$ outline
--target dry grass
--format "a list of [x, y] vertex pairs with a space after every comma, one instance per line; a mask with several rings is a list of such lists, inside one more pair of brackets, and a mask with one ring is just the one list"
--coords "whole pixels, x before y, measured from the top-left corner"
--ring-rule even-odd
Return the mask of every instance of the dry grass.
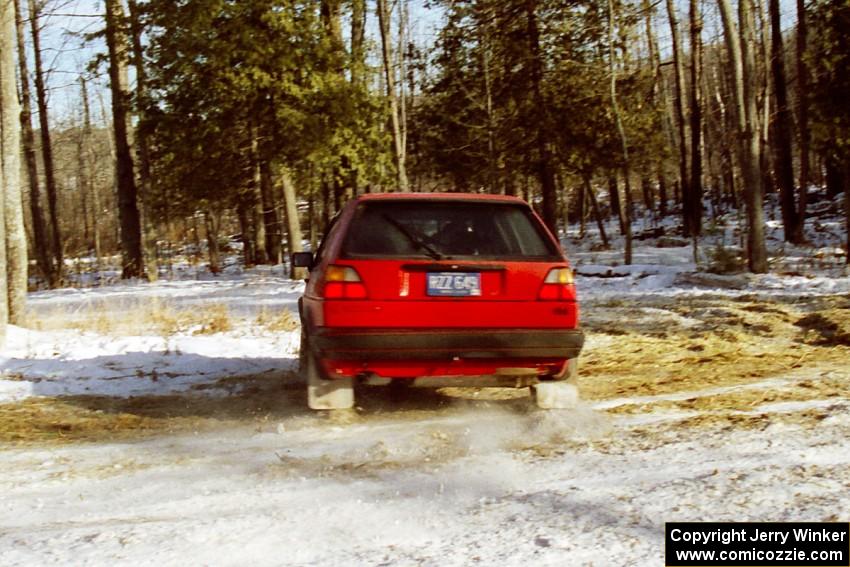
[[583, 353], [581, 360], [580, 384], [584, 395], [592, 400], [626, 396], [645, 396], [748, 383], [816, 364], [845, 364], [850, 357], [850, 348], [843, 343], [842, 327], [850, 318], [845, 297], [831, 300], [815, 299], [786, 304], [750, 300], [736, 303], [726, 299], [705, 300], [687, 305], [669, 307], [672, 311], [699, 322], [698, 326], [686, 328], [669, 325], [657, 331], [641, 329], [640, 333], [631, 333], [627, 317], [614, 329], [606, 328], [610, 323], [601, 324], [600, 333], [612, 336], [612, 345]]
[[97, 441], [117, 441], [159, 434], [207, 429], [227, 424], [258, 424], [269, 420], [286, 418], [300, 412], [305, 413], [306, 402], [300, 399], [301, 389], [286, 385], [286, 376], [272, 374], [226, 379], [221, 385], [232, 389], [235, 394], [225, 397], [211, 397], [199, 395], [144, 396], [125, 398], [97, 396], [72, 396], [60, 398], [31, 398], [20, 402], [0, 404], [0, 443], [22, 444]]
[[287, 332], [293, 331], [299, 328], [300, 324], [296, 316], [290, 311], [286, 309], [280, 309], [275, 311], [271, 311], [264, 307], [256, 317], [255, 324], [270, 331]]
[[89, 305], [86, 309], [71, 310], [59, 308], [28, 313], [28, 325], [33, 329], [46, 331], [71, 329], [115, 336], [135, 336], [151, 334], [167, 338], [181, 333], [202, 334], [212, 334], [230, 332], [240, 325], [249, 324], [274, 332], [290, 332], [298, 329], [300, 324], [296, 315], [284, 308], [270, 309], [264, 308], [253, 318], [234, 316], [227, 305], [218, 303], [188, 307], [179, 307], [168, 301], [155, 298], [148, 301], [136, 301], [118, 306], [101, 303]]
[[211, 304], [189, 308], [176, 306], [170, 302], [155, 298], [150, 300], [127, 303], [118, 306], [101, 303], [92, 304], [88, 308], [74, 310], [62, 309], [44, 310], [27, 314], [29, 327], [39, 330], [58, 330], [69, 329], [93, 332], [104, 335], [125, 336], [135, 336], [149, 334], [167, 337], [180, 333], [210, 334], [232, 330], [234, 326], [234, 319], [231, 315], [227, 306], [223, 304]]
[[[655, 305], [688, 318], [690, 326], [667, 324], [633, 330], [628, 312], [635, 307], [615, 307], [620, 319], [608, 317], [597, 326], [599, 334], [608, 336], [598, 344], [605, 345], [582, 354], [579, 384], [584, 397], [593, 400], [649, 396], [645, 402], [620, 405], [606, 410], [610, 414], [638, 416], [644, 414], [670, 415], [671, 419], [634, 427], [621, 432], [622, 437], [599, 442], [597, 449], [616, 451], [621, 442], [650, 449], [702, 428], [762, 430], [776, 423], [813, 427], [833, 413], [830, 399], [840, 408], [850, 396], [850, 347], [847, 338], [850, 304], [847, 297], [833, 296], [784, 302], [745, 297], [733, 300], [722, 298], [692, 299], [682, 304]], [[788, 407], [786, 411], [760, 410], [760, 406], [773, 403], [819, 401], [816, 407]], [[666, 394], [694, 393], [682, 400], [663, 399]]]
[[204, 310], [204, 314], [200, 328], [195, 331], [195, 334], [211, 334], [228, 332], [233, 329], [233, 325], [227, 305], [215, 304], [209, 306]]
[[113, 413], [87, 407], [83, 407], [70, 398], [32, 398], [20, 402], [0, 405], [0, 442], [16, 444], [29, 443], [61, 442], [111, 439], [119, 440], [165, 429], [170, 430], [177, 425], [169, 423], [167, 429], [156, 419], [126, 412]]
[[791, 377], [786, 381], [762, 385], [754, 383], [752, 388], [734, 388], [728, 391], [698, 394], [682, 400], [657, 399], [644, 403], [626, 404], [614, 407], [607, 411], [618, 414], [640, 414], [649, 411], [685, 412], [690, 411], [703, 413], [720, 412], [734, 412], [759, 413], [760, 407], [769, 404], [788, 402], [802, 402], [835, 398], [837, 393], [844, 392], [848, 394], [848, 377], [843, 373], [845, 365], [832, 363], [831, 372], [821, 369], [815, 377], [795, 380]]

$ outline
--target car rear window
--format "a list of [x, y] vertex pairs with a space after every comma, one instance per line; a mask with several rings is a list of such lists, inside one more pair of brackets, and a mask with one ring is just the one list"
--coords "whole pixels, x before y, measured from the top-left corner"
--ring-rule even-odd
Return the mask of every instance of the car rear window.
[[558, 251], [527, 207], [509, 204], [458, 202], [372, 202], [359, 205], [343, 243], [342, 255], [346, 257], [430, 257], [435, 259], [463, 257], [474, 257], [484, 259], [554, 259], [559, 257]]

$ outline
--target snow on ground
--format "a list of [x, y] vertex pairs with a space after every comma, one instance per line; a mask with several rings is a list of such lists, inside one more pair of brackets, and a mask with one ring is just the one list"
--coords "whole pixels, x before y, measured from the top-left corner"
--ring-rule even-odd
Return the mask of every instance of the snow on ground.
[[850, 507], [850, 420], [847, 402], [821, 401], [816, 405], [829, 413], [815, 428], [778, 423], [754, 430], [708, 429], [698, 433], [677, 426], [677, 415], [660, 416], [652, 425], [611, 421], [587, 407], [568, 415], [446, 410], [421, 420], [378, 419], [362, 425], [232, 430], [131, 443], [4, 451], [0, 535], [0, 563], [7, 565], [184, 565], [470, 565], [657, 565], [662, 561], [664, 521], [789, 521], [841, 519]]
[[[211, 336], [193, 336], [177, 335], [165, 338], [152, 336], [110, 337], [88, 332], [60, 331], [42, 332], [10, 327], [5, 361], [1, 362], [4, 372], [16, 376], [16, 380], [0, 380], [0, 400], [18, 400], [33, 396], [97, 395], [112, 396], [166, 395], [186, 391], [195, 386], [226, 377], [291, 369], [298, 348], [297, 333], [282, 333], [259, 336], [240, 333], [221, 333]], [[219, 389], [206, 390], [208, 395], [222, 393]]]
[[45, 312], [50, 313], [51, 309], [66, 309], [71, 311], [104, 310], [120, 315], [122, 311], [148, 301], [167, 301], [170, 306], [186, 308], [214, 304], [226, 305], [237, 315], [252, 315], [264, 308], [281, 308], [296, 309], [297, 300], [303, 289], [303, 283], [293, 281], [282, 275], [282, 267], [264, 269], [256, 268], [246, 273], [234, 273], [218, 276], [198, 274], [196, 279], [160, 280], [152, 284], [138, 281], [120, 282], [104, 287], [68, 288], [32, 293], [29, 297], [29, 305], [36, 313]]
[[[96, 395], [116, 396], [163, 395], [186, 391], [197, 385], [210, 383], [220, 378], [291, 369], [299, 345], [297, 332], [272, 332], [256, 328], [253, 318], [261, 312], [297, 311], [297, 301], [304, 283], [262, 274], [249, 274], [208, 281], [161, 281], [154, 284], [131, 283], [99, 288], [65, 289], [34, 293], [29, 296], [29, 308], [36, 318], [65, 317], [72, 319], [76, 314], [93, 312], [109, 320], [132, 317], [152, 302], [162, 302], [156, 307], [167, 314], [221, 304], [238, 323], [231, 332], [199, 335], [197, 329], [175, 330], [158, 335], [114, 336], [87, 330], [37, 330], [9, 327], [7, 345], [0, 357], [0, 371], [13, 379], [0, 379], [0, 402], [18, 400], [33, 396]], [[214, 387], [206, 394], [221, 394]]]
[[[820, 346], [785, 355], [791, 362], [743, 371], [742, 377], [718, 381], [703, 365], [725, 360], [703, 336], [715, 316], [726, 317], [723, 300], [752, 306], [754, 315], [776, 312], [794, 330], [789, 308], [800, 298], [820, 298], [845, 310], [850, 281], [834, 258], [818, 266], [813, 251], [791, 251], [810, 268], [758, 276], [698, 274], [691, 247], [658, 248], [655, 241], [636, 242], [634, 266], [620, 266], [619, 252], [590, 250], [589, 242], [567, 240], [590, 333], [586, 350], [593, 380], [612, 383], [592, 386], [593, 396], [570, 411], [535, 411], [515, 396], [486, 398], [476, 392], [457, 398], [431, 393], [400, 404], [387, 393], [366, 393], [359, 412], [328, 417], [305, 410], [302, 389], [259, 389], [248, 401], [268, 395], [287, 397], [265, 414], [207, 420], [198, 430], [78, 443], [0, 445], [0, 565], [470, 565], [661, 565], [664, 521], [846, 521], [850, 503], [850, 377], [843, 346]], [[0, 356], [0, 407], [22, 407], [31, 401], [99, 396], [118, 399], [174, 396], [187, 409], [213, 398], [225, 403], [244, 394], [221, 380], [245, 375], [282, 381], [297, 359], [298, 330], [271, 330], [258, 318], [293, 310], [302, 288], [273, 270], [233, 271], [224, 276], [136, 283], [32, 293], [29, 302], [34, 316], [44, 322], [67, 317], [69, 325], [10, 329], [8, 346]], [[682, 332], [684, 356], [670, 375], [644, 376], [649, 388], [604, 355], [625, 352], [621, 330], [648, 329], [658, 336]], [[115, 319], [135, 317], [151, 304], [166, 316], [224, 306], [232, 323], [228, 330], [204, 332], [195, 323], [135, 334], [115, 331]], [[804, 348], [795, 340], [766, 334], [763, 347]], [[740, 359], [770, 362], [771, 351], [750, 353], [742, 341]], [[757, 347], [765, 330], [742, 321]], [[104, 331], [91, 321], [92, 313], [110, 323]], [[812, 250], [828, 250], [832, 240], [824, 237]], [[688, 365], [704, 382], [688, 382]]]

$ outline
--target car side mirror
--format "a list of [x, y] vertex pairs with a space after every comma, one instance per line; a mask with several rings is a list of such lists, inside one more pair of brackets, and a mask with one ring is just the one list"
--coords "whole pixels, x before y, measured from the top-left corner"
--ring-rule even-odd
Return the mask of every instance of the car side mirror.
[[291, 255], [291, 263], [290, 278], [294, 280], [299, 279], [307, 280], [309, 277], [307, 272], [315, 265], [315, 258], [312, 252], [296, 252]]
[[312, 252], [296, 252], [292, 254], [292, 268], [305, 268], [309, 269], [313, 267], [315, 261], [314, 256]]

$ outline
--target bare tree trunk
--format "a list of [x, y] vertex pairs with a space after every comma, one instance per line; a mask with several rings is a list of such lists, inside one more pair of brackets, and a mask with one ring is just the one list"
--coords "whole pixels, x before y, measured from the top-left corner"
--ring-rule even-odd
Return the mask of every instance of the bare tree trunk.
[[593, 212], [604, 248], [607, 249], [611, 247], [604, 227], [604, 224], [596, 196], [591, 183], [591, 179], [589, 175], [585, 175], [583, 179], [584, 183], [584, 189], [589, 199], [590, 199]]
[[331, 40], [334, 50], [342, 50], [341, 11], [341, 4], [340, 0], [321, 0], [320, 8], [322, 23], [325, 30]]
[[[681, 199], [684, 205], [688, 197], [689, 190], [688, 166], [685, 115], [685, 100], [684, 71], [682, 58], [681, 43], [679, 35], [679, 25], [673, 0], [666, 0], [666, 4], [671, 31], [672, 40], [676, 95], [674, 99], [674, 107], [678, 128], [679, 162], [679, 183]], [[683, 205], [683, 214], [686, 209]]]
[[406, 152], [400, 124], [399, 105], [395, 84], [395, 71], [393, 66], [392, 43], [390, 33], [390, 23], [391, 17], [387, 0], [377, 0], [377, 8], [381, 40], [386, 94], [389, 100], [394, 154], [396, 162], [398, 190], [404, 192], [408, 192], [408, 181], [406, 169]]
[[749, 2], [739, 2], [739, 23], [742, 42], [741, 52], [743, 63], [743, 82], [745, 97], [745, 107], [747, 111], [747, 132], [742, 138], [752, 146], [749, 152], [751, 156], [749, 174], [751, 178], [747, 184], [751, 186], [751, 205], [748, 212], [750, 223], [748, 230], [750, 254], [750, 269], [756, 273], [768, 272], [767, 253], [764, 235], [764, 214], [763, 210], [764, 190], [764, 176], [760, 168], [762, 164], [762, 145], [756, 130], [758, 122], [755, 51], [755, 31], [753, 25], [753, 19]]
[[[283, 169], [280, 174], [283, 188], [283, 193], [286, 216], [287, 238], [288, 249], [290, 254], [303, 251], [301, 226], [298, 214], [296, 192], [288, 169]], [[302, 276], [293, 270], [293, 278], [297, 279]], [[315, 252], [315, 248], [311, 248]]]
[[586, 232], [586, 224], [588, 213], [588, 202], [587, 191], [584, 183], [582, 183], [580, 190], [576, 191], [575, 198], [573, 205], [573, 209], [578, 213], [579, 221], [579, 238], [584, 239]]
[[[676, 147], [676, 137], [674, 133], [672, 124], [673, 120], [671, 106], [669, 98], [669, 92], [668, 83], [665, 77], [664, 73], [659, 73], [660, 80], [662, 115], [662, 127], [665, 137], [670, 147]], [[659, 183], [660, 203], [659, 212], [662, 217], [666, 216], [668, 212], [667, 206], [669, 198], [667, 189], [666, 164], [666, 160], [662, 158], [659, 162]], [[656, 50], [656, 65], [660, 70], [661, 65], [660, 56]], [[677, 184], [674, 181], [674, 191]], [[660, 183], [663, 179], [664, 183]]]
[[266, 220], [264, 203], [262, 171], [262, 159], [259, 148], [259, 135], [256, 128], [253, 124], [250, 128], [251, 146], [250, 154], [253, 173], [252, 181], [247, 196], [247, 203], [249, 203], [248, 221], [251, 226], [252, 252], [253, 264], [265, 264], [269, 262], [269, 258], [267, 249]]
[[[345, 67], [344, 63], [347, 59], [342, 34], [342, 2], [338, 0], [321, 0], [320, 5], [321, 20], [324, 33], [330, 45], [334, 72], [338, 75], [341, 81], [346, 80]], [[356, 189], [358, 182], [358, 173], [355, 165], [354, 168], [348, 155], [341, 153], [338, 157], [338, 162], [331, 167], [334, 183], [334, 196], [337, 208], [356, 193]], [[269, 154], [263, 151], [262, 160], [269, 160]], [[352, 61], [352, 68], [360, 63]], [[352, 74], [352, 85], [354, 79], [356, 75]], [[268, 235], [270, 227], [265, 227]], [[361, 50], [363, 46], [358, 46]]]
[[16, 33], [21, 91], [21, 130], [23, 141], [23, 152], [28, 176], [30, 211], [32, 219], [33, 244], [37, 265], [48, 286], [54, 289], [58, 284], [55, 268], [48, 239], [48, 231], [45, 221], [41, 203], [40, 187], [38, 175], [34, 133], [31, 120], [31, 95], [24, 37], [24, 18], [21, 12], [20, 0], [15, 0], [16, 26]]
[[[366, 68], [364, 43], [365, 45], [365, 30], [367, 13], [365, 0], [351, 0], [351, 19], [350, 56], [351, 60], [350, 67], [350, 77], [352, 85], [357, 88], [363, 88], [363, 78]], [[351, 186], [353, 195], [357, 195], [360, 191], [360, 173], [358, 165], [350, 164], [350, 173]]]
[[127, 124], [128, 109], [126, 85], [123, 78], [126, 74], [127, 56], [127, 43], [125, 34], [121, 30], [124, 18], [123, 9], [120, 0], [105, 0], [106, 38], [109, 55], [109, 70], [112, 99], [113, 128], [115, 140], [116, 158], [116, 174], [121, 247], [122, 247], [122, 278], [135, 278], [144, 276], [144, 259], [142, 247], [141, 225], [132, 154], [128, 139]]
[[[716, 219], [723, 211], [724, 190], [725, 180], [723, 176], [727, 167], [722, 162], [722, 154], [725, 149], [725, 138], [729, 136], [722, 126], [725, 110], [721, 100], [719, 105], [717, 99], [712, 93], [717, 94], [716, 78], [718, 63], [717, 50], [712, 49], [710, 53], [713, 57], [710, 63], [713, 73], [703, 73], [703, 89], [705, 118], [703, 130], [706, 168], [706, 177], [710, 179], [710, 186], [709, 190], [712, 219]], [[712, 108], [712, 101], [717, 104], [717, 108]]]
[[730, 0], [718, 0], [723, 23], [725, 37], [734, 75], [734, 89], [740, 145], [739, 152], [747, 211], [747, 239], [748, 267], [752, 272], [763, 273], [767, 271], [767, 254], [764, 235], [763, 190], [760, 168], [760, 149], [759, 138], [755, 129], [755, 119], [758, 112], [754, 84], [753, 38], [749, 22], [750, 18], [748, 2], [740, 2], [740, 32], [734, 24]]
[[684, 200], [688, 203], [685, 225], [689, 234], [694, 237], [698, 237], [701, 232], [702, 218], [702, 142], [701, 138], [702, 128], [702, 102], [701, 98], [703, 56], [702, 41], [701, 37], [703, 25], [699, 4], [699, 0], [690, 0], [690, 28], [692, 57], [691, 72], [690, 128], [691, 140], [691, 171], [687, 196]]
[[84, 136], [82, 131], [76, 136], [77, 164], [77, 181], [76, 188], [80, 197], [81, 212], [83, 223], [83, 243], [87, 246], [90, 242], [91, 228], [95, 221], [95, 217], [91, 208], [89, 201], [89, 195], [87, 190], [88, 182], [88, 176], [86, 166], [84, 146]]
[[805, 51], [807, 47], [807, 20], [805, 0], [797, 0], [797, 22], [796, 53], [798, 115], [799, 137], [798, 142], [800, 155], [798, 217], [797, 232], [793, 237], [795, 242], [803, 242], [805, 238], [805, 226], [810, 163], [809, 158], [810, 136], [808, 114], [808, 70], [805, 58]]
[[[153, 206], [153, 192], [148, 133], [141, 125], [135, 132], [136, 155], [138, 166], [138, 182], [140, 214], [144, 235], [143, 244], [147, 278], [151, 281], [155, 281], [158, 277], [157, 248], [157, 234], [152, 212]], [[133, 60], [133, 65], [136, 70], [136, 82], [137, 116], [141, 117], [142, 109], [147, 97], [147, 78], [143, 55], [142, 38], [143, 28], [140, 11], [136, 0], [128, 0]]]
[[720, 170], [726, 195], [735, 208], [739, 208], [738, 196], [735, 185], [735, 173], [734, 162], [732, 154], [738, 151], [739, 146], [733, 143], [730, 150], [730, 141], [727, 132], [737, 128], [737, 124], [733, 115], [725, 101], [730, 98], [734, 98], [728, 87], [728, 80], [724, 81], [723, 78], [728, 77], [729, 73], [724, 72], [719, 75], [715, 65], [712, 75], [714, 99], [720, 114], [714, 129], [716, 139], [720, 146]]
[[[83, 142], [87, 155], [87, 172], [93, 172], [97, 158], [96, 158], [91, 144], [92, 138], [92, 126], [90, 108], [87, 87], [85, 78], [80, 76], [81, 95], [83, 106]], [[97, 218], [102, 212], [100, 196], [98, 189], [93, 181], [91, 173], [87, 177], [88, 186], [83, 189], [91, 194], [91, 207], [93, 211], [93, 221], [92, 228], [93, 246], [95, 254], [96, 268], [99, 269], [101, 259], [102, 255], [100, 223], [97, 222]]]
[[626, 207], [624, 207], [625, 240], [624, 263], [629, 266], [632, 262], [632, 240], [630, 196], [630, 187], [629, 178], [630, 172], [628, 144], [617, 99], [616, 85], [617, 81], [617, 71], [615, 62], [613, 32], [615, 18], [614, 14], [614, 0], [608, 0], [609, 17], [608, 36], [610, 83], [610, 93], [613, 113], [621, 143], [623, 162], [623, 172], [625, 180], [626, 200]]
[[649, 0], [641, 0], [641, 7], [644, 17], [646, 35], [648, 52], [648, 61], [652, 69], [653, 81], [652, 87], [653, 103], [657, 103], [660, 78], [660, 67], [657, 62], [659, 58], [652, 17], [654, 9]]
[[646, 211], [653, 212], [655, 207], [652, 180], [647, 174], [641, 175], [641, 190]]
[[52, 144], [49, 125], [46, 89], [41, 57], [39, 18], [37, 0], [28, 0], [35, 69], [35, 80], [37, 103], [39, 114], [40, 131], [47, 197], [52, 237], [53, 256], [56, 270], [55, 278], [61, 281], [64, 267], [62, 240], [58, 217], [57, 189]]
[[319, 181], [321, 197], [321, 232], [323, 235], [327, 234], [334, 211], [333, 212], [332, 193], [330, 185], [326, 179], [322, 176]]
[[845, 184], [843, 170], [840, 163], [834, 158], [828, 155], [824, 155], [823, 158], [825, 173], [825, 179], [826, 193], [829, 198], [833, 199], [844, 191]]
[[261, 167], [259, 161], [255, 161], [254, 168], [254, 178], [251, 188], [252, 196], [251, 214], [254, 256], [255, 263], [260, 264], [265, 264], [269, 263], [269, 257], [266, 245], [267, 245], [265, 218], [263, 203]]
[[617, 219], [620, 232], [621, 235], [624, 235], [626, 230], [624, 217], [618, 187], [618, 180], [615, 171], [612, 170], [608, 172], [607, 181], [611, 211]]
[[774, 168], [780, 192], [780, 201], [786, 242], [799, 243], [801, 233], [795, 195], [795, 188], [791, 142], [792, 117], [788, 102], [784, 56], [784, 50], [780, 18], [779, 0], [769, 0], [769, 9], [771, 33], [771, 72], [776, 100], [776, 112], [774, 120], [774, 138], [773, 142]]
[[91, 184], [86, 151], [86, 146], [88, 142], [86, 128], [82, 126], [76, 136], [76, 188], [82, 207], [82, 218], [84, 226], [83, 242], [86, 247], [91, 243], [91, 231], [97, 224], [97, 213], [91, 209], [89, 186]]
[[850, 265], [850, 158], [845, 157], [843, 171], [844, 169], [844, 188], [845, 220], [845, 233], [846, 237], [845, 248], [845, 260], [847, 265]]
[[667, 216], [667, 202], [668, 198], [667, 187], [667, 178], [664, 169], [663, 162], [660, 162], [658, 166], [658, 182], [659, 204], [658, 212], [661, 217]]
[[367, 13], [365, 0], [352, 0], [351, 31], [351, 81], [356, 87], [361, 84], [363, 75], [365, 70], [365, 52], [364, 48], [365, 38], [365, 30]]
[[210, 272], [215, 275], [221, 272], [220, 250], [218, 242], [220, 226], [220, 215], [209, 210], [204, 212], [204, 222], [208, 248], [209, 268]]
[[752, 50], [754, 63], [753, 72], [753, 88], [757, 91], [756, 100], [757, 107], [761, 110], [756, 116], [755, 129], [759, 132], [760, 148], [759, 153], [761, 162], [760, 169], [763, 180], [762, 184], [764, 193], [772, 193], [776, 187], [771, 166], [771, 153], [770, 149], [771, 133], [771, 107], [773, 100], [771, 93], [772, 89], [770, 73], [770, 36], [769, 23], [764, 10], [765, 0], [752, 0], [747, 9], [749, 16], [748, 26], [752, 31]]
[[288, 170], [284, 169], [281, 172], [281, 178], [285, 208], [288, 246], [290, 253], [299, 252], [303, 250], [302, 239], [302, 232], [297, 207], [297, 198], [295, 188], [292, 181], [291, 175]]
[[487, 138], [487, 167], [488, 193], [500, 194], [497, 171], [496, 140], [496, 134], [492, 87], [492, 76], [490, 71], [491, 61], [490, 45], [486, 34], [484, 25], [478, 25], [483, 74], [485, 97], [486, 122]]
[[[317, 200], [314, 196], [311, 196], [308, 203], [308, 234], [310, 250], [314, 252], [317, 251], [318, 243], [318, 229], [320, 222], [319, 208], [316, 206]], [[288, 216], [285, 202], [284, 204], [284, 219]], [[289, 254], [293, 251], [289, 250]], [[287, 232], [287, 239], [288, 237], [288, 230]]]
[[405, 80], [407, 70], [406, 51], [405, 47], [406, 43], [406, 38], [408, 14], [408, 9], [407, 0], [398, 0], [399, 8], [399, 13], [398, 18], [399, 22], [397, 54], [399, 73], [398, 89], [399, 103], [399, 116], [400, 124], [401, 146], [404, 152], [405, 166], [406, 167], [408, 144], [407, 146], [408, 132], [407, 101], [407, 92]]
[[[7, 267], [6, 240], [5, 215], [5, 181], [1, 167], [0, 170], [0, 210], [0, 274], [8, 274]], [[9, 308], [7, 299], [9, 290], [8, 281], [8, 275], [0, 277], [0, 349], [4, 348], [6, 343], [6, 335], [9, 316]], [[2, 77], [0, 77], [0, 82], [2, 82]]]
[[535, 132], [537, 152], [537, 158], [536, 168], [539, 181], [542, 199], [542, 218], [552, 233], [557, 236], [558, 230], [557, 197], [552, 153], [547, 136], [547, 107], [543, 92], [543, 65], [538, 18], [537, 14], [539, 5], [538, 0], [525, 0], [526, 32], [529, 50], [530, 78], [534, 108], [534, 119], [536, 123], [533, 127]]
[[2, 214], [4, 220], [2, 230], [5, 234], [3, 245], [5, 254], [3, 269], [6, 292], [0, 299], [9, 309], [0, 315], [0, 324], [5, 335], [6, 316], [11, 324], [21, 325], [25, 319], [28, 272], [27, 244], [24, 223], [20, 178], [21, 166], [20, 111], [16, 81], [15, 49], [16, 45], [16, 22], [14, 4], [4, 0], [0, 5], [0, 115], [2, 166], [2, 188], [4, 204]]
[[254, 208], [250, 199], [253, 195], [249, 193], [243, 193], [236, 208], [241, 234], [241, 240], [243, 247], [243, 264], [246, 269], [255, 265], [255, 257], [254, 246], [255, 242], [254, 233], [254, 228], [252, 224], [252, 216]]
[[281, 243], [281, 232], [275, 205], [274, 187], [271, 170], [271, 165], [266, 158], [260, 162], [260, 179], [263, 213], [263, 221], [265, 226], [266, 244], [266, 250], [270, 263], [275, 264], [282, 262]]

